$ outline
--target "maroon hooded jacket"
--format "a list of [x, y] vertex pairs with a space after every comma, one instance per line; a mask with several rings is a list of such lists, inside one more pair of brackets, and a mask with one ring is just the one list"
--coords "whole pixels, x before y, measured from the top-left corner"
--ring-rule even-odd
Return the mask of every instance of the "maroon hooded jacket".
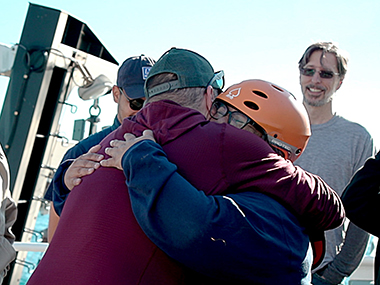
[[[172, 101], [160, 101], [149, 104], [138, 113], [133, 120], [125, 119], [121, 127], [106, 137], [101, 143], [102, 147], [100, 152], [106, 156], [104, 150], [112, 139], [122, 139], [125, 132], [141, 135], [144, 129], [152, 129], [158, 143], [162, 145], [170, 161], [178, 166], [178, 171], [197, 188], [208, 194], [234, 193], [247, 190], [265, 193], [283, 204], [306, 224], [316, 229], [326, 229], [338, 226], [342, 223], [344, 212], [338, 195], [317, 176], [307, 173], [275, 154], [268, 144], [257, 136], [228, 125], [209, 122], [201, 113], [192, 109], [182, 107]], [[123, 172], [114, 168], [101, 167], [92, 174], [83, 178], [82, 183], [73, 189], [65, 203], [55, 235], [46, 253], [27, 284], [166, 284], [193, 284], [210, 283], [207, 277], [197, 275], [170, 258], [147, 238], [137, 223], [133, 214]], [[149, 172], [145, 178], [149, 180]]]

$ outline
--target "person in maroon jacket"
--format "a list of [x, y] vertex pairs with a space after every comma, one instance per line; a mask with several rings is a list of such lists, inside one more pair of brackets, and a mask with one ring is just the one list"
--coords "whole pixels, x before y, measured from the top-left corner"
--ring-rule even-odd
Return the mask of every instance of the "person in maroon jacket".
[[[343, 217], [340, 200], [337, 194], [318, 177], [305, 172], [275, 153], [271, 147], [258, 136], [238, 129], [229, 125], [210, 122], [207, 118], [213, 100], [223, 87], [217, 83], [222, 73], [215, 73], [209, 62], [199, 54], [186, 50], [174, 48], [164, 54], [152, 68], [147, 79], [146, 92], [148, 103], [133, 119], [125, 119], [120, 127], [105, 138], [101, 143], [100, 154], [107, 158], [105, 150], [113, 139], [122, 139], [125, 133], [131, 133], [140, 136], [145, 129], [151, 129], [157, 141], [163, 148], [170, 160], [178, 166], [178, 171], [197, 188], [208, 194], [236, 193], [252, 189], [270, 195], [292, 210], [297, 217], [302, 217], [317, 228], [326, 226], [326, 222], [332, 227], [340, 225]], [[39, 265], [31, 277], [28, 284], [165, 284], [212, 284], [208, 277], [191, 271], [169, 257], [147, 238], [139, 226], [132, 212], [123, 171], [113, 168], [99, 167], [94, 173], [83, 178], [81, 183], [73, 189], [66, 201], [54, 238]], [[329, 211], [335, 213], [335, 218], [327, 222], [324, 218]], [[219, 280], [212, 280], [220, 284]]]

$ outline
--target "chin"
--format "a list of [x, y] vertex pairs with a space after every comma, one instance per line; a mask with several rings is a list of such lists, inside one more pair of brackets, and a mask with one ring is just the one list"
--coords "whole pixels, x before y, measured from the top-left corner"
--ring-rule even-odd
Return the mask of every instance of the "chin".
[[320, 100], [318, 101], [314, 100], [316, 101], [308, 100], [304, 100], [304, 104], [310, 106], [315, 107], [319, 107], [327, 104], [328, 103], [324, 101], [326, 100], [320, 101]]

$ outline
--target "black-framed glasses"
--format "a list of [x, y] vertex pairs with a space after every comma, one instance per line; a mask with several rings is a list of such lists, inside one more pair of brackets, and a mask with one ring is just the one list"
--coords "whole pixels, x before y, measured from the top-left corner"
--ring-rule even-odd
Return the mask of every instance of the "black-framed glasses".
[[255, 125], [254, 121], [244, 114], [239, 111], [230, 111], [228, 106], [224, 103], [221, 101], [217, 100], [213, 102], [210, 112], [210, 116], [214, 119], [217, 120], [228, 115], [228, 124], [229, 124], [236, 127], [240, 129], [244, 128], [247, 124], [250, 124]]
[[206, 87], [211, 86], [212, 86], [215, 82], [218, 87], [218, 89], [222, 90], [225, 84], [224, 73], [224, 71], [222, 70], [220, 71], [215, 73], [213, 77], [210, 80]]
[[[253, 120], [246, 115], [238, 111], [231, 111], [228, 106], [228, 105], [221, 101], [217, 100], [213, 102], [210, 112], [210, 116], [214, 119], [217, 120], [222, 118], [228, 115], [228, 124], [241, 129], [248, 125], [252, 125], [258, 133], [260, 133], [261, 138], [269, 144], [276, 153], [280, 155], [293, 161], [299, 156], [301, 150], [287, 143], [267, 134], [265, 130], [258, 124]], [[287, 156], [285, 155], [285, 151], [287, 152]]]
[[140, 110], [143, 106], [145, 100], [142, 98], [132, 99], [128, 98], [128, 97], [125, 92], [123, 88], [121, 87], [119, 87], [119, 89], [120, 91], [129, 102], [130, 107], [131, 109], [136, 111]]
[[319, 74], [320, 77], [325, 79], [329, 79], [333, 78], [334, 75], [338, 75], [340, 74], [332, 71], [318, 70], [320, 71], [315, 70], [317, 69], [311, 68], [300, 68], [300, 71], [302, 75], [311, 77], [314, 76], [314, 75], [317, 71]]

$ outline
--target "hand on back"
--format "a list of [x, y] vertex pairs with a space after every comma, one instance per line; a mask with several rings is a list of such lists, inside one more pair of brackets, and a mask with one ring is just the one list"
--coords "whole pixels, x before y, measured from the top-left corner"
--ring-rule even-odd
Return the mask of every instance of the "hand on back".
[[64, 177], [64, 182], [67, 188], [71, 190], [76, 186], [80, 184], [82, 180], [81, 177], [88, 175], [94, 172], [98, 168], [100, 167], [100, 162], [105, 156], [95, 153], [100, 150], [101, 146], [97, 145], [90, 149], [87, 153], [80, 156], [76, 159], [73, 162], [67, 170]]
[[111, 157], [109, 159], [105, 159], [100, 162], [101, 165], [107, 167], [114, 167], [122, 170], [122, 166], [121, 161], [123, 156], [127, 150], [131, 148], [135, 144], [143, 140], [151, 140], [155, 142], [152, 130], [145, 130], [141, 136], [137, 137], [130, 133], [126, 133], [124, 136], [124, 140], [112, 140], [110, 143], [110, 147], [105, 148], [105, 153]]

